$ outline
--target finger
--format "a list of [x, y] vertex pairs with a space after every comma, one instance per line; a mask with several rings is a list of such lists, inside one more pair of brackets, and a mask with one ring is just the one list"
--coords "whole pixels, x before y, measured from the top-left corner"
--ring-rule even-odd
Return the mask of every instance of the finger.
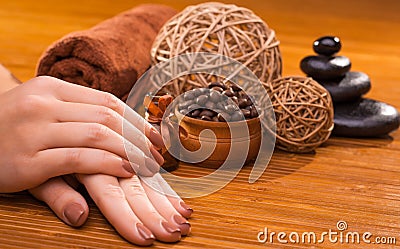
[[37, 169], [33, 172], [31, 177], [43, 178], [47, 179], [54, 176], [61, 175], [65, 175], [75, 173], [92, 174], [101, 173], [121, 177], [129, 177], [133, 176], [134, 172], [133, 166], [126, 160], [114, 154], [104, 150], [88, 148], [55, 148], [37, 152], [32, 160], [32, 164], [36, 165]]
[[111, 176], [98, 174], [99, 175], [78, 175], [79, 180], [84, 184], [88, 192], [100, 210], [107, 219], [118, 232], [122, 236], [129, 241], [138, 245], [144, 245], [142, 246], [150, 245], [154, 242], [155, 238], [153, 234], [141, 221], [132, 210], [127, 201], [124, 193], [120, 186], [117, 178]]
[[[181, 232], [177, 225], [169, 222], [161, 216], [153, 205], [148, 198], [145, 191], [142, 186], [139, 177], [135, 176], [131, 178], [120, 178], [119, 181], [121, 187], [125, 194], [129, 204], [134, 212], [144, 224], [147, 227], [151, 230], [158, 240], [165, 242], [175, 242], [180, 240], [181, 236]], [[158, 205], [162, 203], [158, 203]]]
[[146, 181], [142, 181], [142, 186], [146, 193], [148, 198], [156, 209], [160, 215], [161, 215], [171, 224], [175, 223], [177, 227], [181, 230], [182, 235], [188, 235], [190, 231], [190, 223], [184, 218], [182, 216], [174, 207], [166, 196], [162, 191], [163, 191], [157, 180], [153, 177], [149, 177]]
[[163, 141], [161, 136], [155, 128], [136, 112], [112, 94], [75, 84], [69, 83], [53, 77], [42, 76], [41, 78], [44, 78], [53, 84], [50, 84], [53, 88], [59, 99], [68, 102], [73, 102], [104, 106], [110, 108], [126, 118], [129, 122], [133, 124], [146, 135], [155, 146], [159, 148], [163, 148]]
[[166, 196], [175, 209], [180, 213], [183, 217], [188, 218], [192, 215], [193, 211], [193, 209], [182, 200], [179, 196], [171, 187], [159, 173], [153, 176], [153, 178], [157, 180], [157, 183], [159, 187]]
[[65, 102], [59, 101], [56, 108], [55, 119], [59, 122], [71, 122], [94, 123], [103, 124], [125, 138], [126, 139], [144, 152], [147, 156], [152, 157], [152, 153], [155, 154], [154, 158], [162, 164], [163, 159], [160, 153], [153, 149], [151, 154], [149, 149], [154, 146], [151, 141], [146, 137], [144, 133], [114, 110], [107, 107], [88, 104]]
[[63, 123], [53, 123], [48, 126], [47, 133], [43, 141], [45, 148], [84, 147], [93, 148], [107, 151], [127, 160], [133, 163], [133, 166], [140, 166], [134, 169], [138, 174], [143, 175], [150, 176], [159, 171], [160, 165], [153, 159], [147, 156], [143, 151], [115, 132], [104, 125], [93, 123], [88, 123], [67, 122]]
[[29, 191], [33, 196], [39, 200], [44, 201], [53, 211], [59, 218], [69, 225], [76, 227], [83, 225], [87, 219], [89, 211], [87, 204], [84, 198], [64, 181], [60, 177], [56, 177], [51, 179], [35, 188], [30, 189]]

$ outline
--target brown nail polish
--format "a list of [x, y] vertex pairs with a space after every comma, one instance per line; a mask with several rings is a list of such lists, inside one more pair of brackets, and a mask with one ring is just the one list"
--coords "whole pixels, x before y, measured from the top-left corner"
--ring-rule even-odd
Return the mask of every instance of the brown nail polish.
[[164, 220], [161, 224], [164, 229], [169, 233], [173, 233], [178, 232], [180, 233], [182, 231], [178, 228], [176, 228], [169, 224], [169, 223], [165, 221]]
[[177, 223], [175, 224], [181, 225], [185, 224], [191, 226], [189, 222], [184, 218], [181, 216], [177, 214], [173, 215], [172, 219]]
[[151, 148], [150, 146], [150, 149], [151, 153], [158, 164], [161, 165], [164, 163], [164, 159], [160, 153], [152, 146]]
[[181, 201], [180, 203], [181, 207], [191, 212], [193, 212], [193, 210], [190, 206], [185, 203], [186, 202]]
[[150, 133], [149, 138], [152, 143], [159, 149], [163, 148], [164, 146], [163, 140], [161, 135], [160, 134], [156, 129], [152, 127], [150, 131]]
[[68, 205], [65, 208], [63, 213], [65, 218], [66, 218], [71, 225], [75, 226], [79, 225], [80, 218], [82, 217], [85, 212], [84, 208], [80, 204], [76, 203], [72, 203]]
[[146, 240], [155, 240], [155, 236], [151, 233], [151, 231], [142, 224], [137, 222], [136, 227], [141, 237]]
[[135, 173], [135, 172], [130, 163], [128, 163], [130, 162], [124, 159], [122, 159], [122, 165], [124, 169], [128, 172], [132, 174]]
[[158, 173], [160, 168], [160, 165], [155, 161], [151, 158], [147, 157], [145, 159], [145, 164], [148, 169], [154, 174]]

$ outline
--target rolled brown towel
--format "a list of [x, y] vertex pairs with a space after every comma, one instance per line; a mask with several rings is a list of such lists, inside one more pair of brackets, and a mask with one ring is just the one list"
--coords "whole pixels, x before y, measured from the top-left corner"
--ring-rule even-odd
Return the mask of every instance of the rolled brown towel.
[[133, 85], [140, 76], [147, 70], [151, 63], [150, 56], [150, 51], [153, 41], [163, 24], [174, 15], [178, 12], [170, 7], [162, 5], [150, 4], [145, 4], [121, 13], [114, 17], [106, 20], [87, 30], [75, 32], [69, 34], [52, 44], [44, 53], [40, 59], [37, 68], [37, 75], [49, 75], [67, 81], [100, 90], [109, 92], [124, 100], [126, 99]]

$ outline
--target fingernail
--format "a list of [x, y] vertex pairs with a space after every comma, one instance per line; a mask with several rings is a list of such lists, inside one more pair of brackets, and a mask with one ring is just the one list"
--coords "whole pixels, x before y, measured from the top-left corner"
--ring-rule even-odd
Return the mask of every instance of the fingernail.
[[180, 233], [182, 231], [178, 228], [176, 228], [169, 224], [169, 223], [165, 221], [164, 220], [161, 224], [164, 229], [169, 233], [173, 233], [178, 232]]
[[177, 214], [175, 214], [175, 216], [174, 214], [172, 218], [176, 223], [178, 225], [187, 225], [191, 226], [189, 222], [184, 218], [181, 216]]
[[153, 147], [150, 147], [151, 154], [152, 154], [154, 158], [157, 162], [160, 166], [161, 165], [164, 163], [164, 159], [160, 153], [152, 146]]
[[160, 168], [160, 165], [151, 158], [147, 157], [145, 157], [145, 164], [148, 169], [154, 174], [158, 173]]
[[140, 170], [140, 166], [138, 164], [134, 163], [130, 163], [130, 164], [132, 168], [136, 174], [139, 174]]
[[181, 201], [180, 204], [180, 206], [186, 210], [190, 211], [192, 214], [193, 210], [193, 209], [183, 201]]
[[72, 203], [68, 205], [67, 205], [64, 210], [64, 216], [68, 221], [71, 225], [75, 226], [79, 224], [80, 219], [83, 215], [85, 212], [84, 208], [80, 204], [76, 203]]
[[161, 135], [153, 126], [150, 131], [150, 135], [149, 136], [150, 141], [159, 149], [163, 148], [164, 146], [163, 140]]
[[124, 169], [128, 172], [132, 174], [135, 173], [134, 169], [133, 169], [131, 164], [129, 163], [130, 162], [124, 159], [122, 159], [122, 165]]
[[148, 228], [146, 228], [143, 224], [139, 223], [138, 224], [137, 222], [136, 227], [141, 237], [146, 240], [154, 240], [155, 238], [155, 237]]

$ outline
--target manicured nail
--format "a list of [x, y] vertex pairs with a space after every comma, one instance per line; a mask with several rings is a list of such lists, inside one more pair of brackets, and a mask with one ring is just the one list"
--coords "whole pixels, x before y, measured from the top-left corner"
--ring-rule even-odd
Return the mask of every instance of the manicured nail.
[[129, 162], [130, 161], [128, 161], [124, 159], [122, 159], [122, 165], [124, 169], [128, 172], [132, 174], [135, 173], [135, 172], [132, 166]]
[[159, 165], [163, 165], [164, 161], [164, 159], [160, 153], [153, 147], [155, 146], [150, 147], [150, 149], [151, 153], [156, 161]]
[[80, 218], [82, 217], [85, 212], [84, 208], [80, 204], [76, 203], [72, 203], [68, 205], [67, 205], [64, 210], [64, 216], [68, 221], [71, 225], [75, 226], [79, 225]]
[[164, 220], [161, 224], [164, 229], [169, 233], [174, 233], [179, 232], [180, 234], [181, 230], [178, 228], [176, 228], [169, 224], [169, 223], [165, 221]]
[[155, 161], [151, 158], [147, 157], [145, 157], [145, 164], [146, 166], [149, 170], [150, 171], [154, 174], [158, 173], [160, 168], [160, 165]]
[[131, 166], [135, 173], [138, 174], [140, 173], [140, 166], [138, 164], [134, 163], [130, 163]]
[[136, 227], [141, 237], [146, 240], [155, 240], [155, 236], [151, 233], [151, 231], [142, 224], [137, 222]]
[[190, 211], [192, 214], [193, 210], [193, 209], [183, 201], [180, 201], [180, 206], [186, 210]]
[[173, 215], [172, 219], [176, 222], [177, 225], [187, 225], [191, 226], [189, 222], [184, 218], [180, 215], [177, 214]]
[[150, 141], [159, 149], [163, 148], [164, 146], [163, 140], [161, 135], [153, 126], [150, 131], [150, 135], [149, 136]]

